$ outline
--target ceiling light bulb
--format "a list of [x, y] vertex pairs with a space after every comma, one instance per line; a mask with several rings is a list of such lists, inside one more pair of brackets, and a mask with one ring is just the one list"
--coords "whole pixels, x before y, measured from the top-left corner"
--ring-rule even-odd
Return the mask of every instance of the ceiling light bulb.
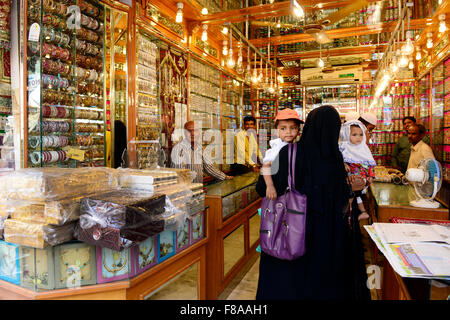
[[176, 23], [181, 23], [183, 19], [183, 15], [182, 11], [183, 7], [183, 3], [178, 1], [177, 6]]
[[412, 37], [411, 31], [407, 31], [406, 34], [407, 39], [405, 44], [403, 45], [402, 49], [402, 53], [406, 55], [409, 55], [413, 53], [414, 49], [414, 47], [411, 39]]
[[299, 17], [299, 18], [304, 16], [304, 11], [302, 7], [300, 6], [295, 6], [294, 10], [294, 14], [298, 17]]
[[440, 23], [439, 24], [439, 33], [443, 33], [446, 32], [447, 28], [445, 21], [446, 16], [445, 13], [444, 14], [440, 14], [438, 18], [439, 18]]
[[428, 49], [431, 49], [433, 47], [433, 43], [432, 38], [433, 34], [430, 32], [428, 32], [427, 35], [427, 43], [426, 45]]
[[284, 79], [282, 75], [278, 75], [278, 81], [279, 83], [283, 83], [284, 81]]
[[399, 63], [399, 67], [403, 68], [407, 66], [408, 64], [408, 60], [407, 56], [403, 55], [400, 60]]
[[225, 35], [229, 34], [228, 33], [228, 27], [226, 26], [224, 26], [222, 30], [222, 33]]
[[408, 65], [409, 69], [413, 70], [412, 69], [414, 68], [414, 64], [412, 60], [409, 62], [409, 67]]
[[207, 15], [208, 13], [208, 9], [205, 7], [204, 7], [201, 12], [203, 16], [204, 15]]
[[320, 57], [318, 61], [318, 66], [319, 68], [323, 68], [325, 63], [324, 62]]
[[176, 15], [176, 23], [181, 23], [183, 19], [182, 12], [180, 11], [178, 11]]
[[228, 53], [228, 42], [227, 40], [223, 40], [223, 49], [222, 54], [226, 56]]
[[417, 49], [416, 47], [416, 60], [420, 60], [422, 56], [421, 55], [420, 49]]
[[208, 26], [209, 25], [205, 24], [203, 26], [203, 31], [202, 35], [201, 40], [205, 42], [206, 40], [207, 42], [207, 32]]
[[281, 27], [280, 21], [279, 23], [278, 21], [276, 27], [279, 28]]
[[230, 57], [227, 62], [228, 67], [233, 68], [234, 68], [235, 64], [235, 62], [232, 56], [230, 54]]

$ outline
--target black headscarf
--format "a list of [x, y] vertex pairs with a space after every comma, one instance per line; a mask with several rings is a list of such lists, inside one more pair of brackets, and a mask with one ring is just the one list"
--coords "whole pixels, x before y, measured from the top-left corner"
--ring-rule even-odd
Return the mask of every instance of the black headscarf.
[[315, 211], [322, 212], [330, 209], [343, 210], [348, 202], [349, 191], [346, 179], [346, 173], [342, 156], [338, 146], [339, 133], [341, 126], [341, 122], [339, 114], [334, 107], [326, 105], [312, 110], [308, 115], [299, 144], [296, 166], [296, 174], [300, 180], [298, 187], [300, 192], [307, 194], [309, 204], [313, 207]]
[[[318, 212], [333, 211], [344, 212], [347, 208], [349, 193], [349, 189], [346, 179], [346, 174], [342, 156], [338, 147], [338, 142], [341, 123], [340, 116], [333, 106], [322, 106], [313, 110], [308, 114], [297, 150], [295, 180], [296, 189], [308, 196], [308, 207]], [[283, 194], [287, 187], [288, 165], [288, 146], [284, 146], [272, 165], [273, 173], [272, 178], [278, 195]], [[261, 175], [257, 185], [257, 191], [261, 197], [265, 197], [266, 187], [264, 180]]]

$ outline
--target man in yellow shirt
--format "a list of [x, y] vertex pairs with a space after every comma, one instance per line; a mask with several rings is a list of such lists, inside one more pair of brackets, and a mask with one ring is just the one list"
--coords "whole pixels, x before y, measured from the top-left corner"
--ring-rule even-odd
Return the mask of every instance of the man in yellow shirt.
[[430, 158], [435, 159], [433, 152], [430, 146], [421, 140], [424, 138], [426, 130], [424, 126], [420, 124], [413, 124], [408, 127], [408, 139], [411, 144], [411, 152], [408, 164], [408, 169], [413, 168], [417, 168], [422, 160]]
[[231, 165], [232, 175], [237, 175], [253, 171], [258, 171], [259, 169], [258, 165], [261, 163], [262, 155], [257, 142], [256, 127], [256, 119], [250, 115], [243, 118], [243, 129], [236, 134], [234, 138], [234, 163]]

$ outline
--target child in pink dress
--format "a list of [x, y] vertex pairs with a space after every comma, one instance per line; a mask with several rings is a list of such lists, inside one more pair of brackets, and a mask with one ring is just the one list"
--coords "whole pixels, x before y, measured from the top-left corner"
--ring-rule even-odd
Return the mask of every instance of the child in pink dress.
[[343, 156], [344, 163], [349, 176], [356, 175], [364, 179], [366, 185], [365, 189], [359, 192], [354, 192], [358, 203], [358, 207], [361, 213], [358, 217], [358, 220], [367, 219], [369, 218], [361, 198], [363, 194], [365, 194], [367, 189], [375, 175], [373, 169], [376, 165], [376, 163], [369, 148], [366, 143], [365, 131], [365, 127], [359, 120], [352, 120], [343, 124], [340, 135], [341, 137], [341, 141], [339, 145], [339, 148]]

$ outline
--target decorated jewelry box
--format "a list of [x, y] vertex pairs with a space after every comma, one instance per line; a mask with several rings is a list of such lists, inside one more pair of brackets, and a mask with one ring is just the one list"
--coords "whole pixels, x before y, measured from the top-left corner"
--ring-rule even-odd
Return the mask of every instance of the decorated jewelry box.
[[112, 250], [108, 248], [102, 247], [97, 246], [97, 282], [102, 283], [114, 281], [124, 279], [131, 277], [135, 275], [135, 265], [134, 248], [128, 248], [120, 251]]
[[175, 231], [165, 230], [157, 235], [158, 244], [157, 247], [158, 251], [157, 252], [157, 262], [159, 263], [167, 259], [175, 254], [176, 238], [176, 233]]
[[203, 211], [189, 217], [190, 225], [190, 240], [191, 244], [193, 244], [199, 241], [205, 237], [204, 220], [204, 211]]
[[55, 284], [56, 288], [75, 288], [81, 286], [96, 284], [97, 282], [96, 272], [97, 268], [96, 254], [96, 250], [95, 246], [88, 244], [75, 241], [74, 242], [61, 245], [55, 247], [54, 250], [55, 255], [54, 259], [55, 275]]
[[152, 236], [154, 237], [150, 237], [137, 245], [133, 247], [135, 259], [135, 269], [137, 275], [149, 269], [157, 264], [157, 236]]
[[72, 240], [74, 236], [75, 221], [62, 226], [57, 226], [33, 222], [26, 222], [10, 218], [4, 221], [4, 235], [5, 241], [25, 246], [43, 249], [49, 246], [53, 246]]
[[186, 219], [184, 224], [179, 227], [176, 232], [176, 253], [177, 253], [187, 248], [190, 244], [190, 223], [189, 219]]
[[24, 287], [30, 288], [36, 291], [45, 290], [53, 290], [55, 287], [55, 283], [54, 262], [53, 247], [45, 249], [37, 249], [23, 246], [19, 246], [19, 252], [21, 261], [20, 266], [20, 285]]
[[77, 228], [77, 238], [85, 242], [119, 251], [132, 245], [140, 242], [164, 230], [164, 226], [165, 222], [162, 216], [165, 211], [166, 197], [162, 194], [156, 194], [128, 189], [123, 189], [96, 195], [83, 199], [81, 205], [81, 213], [79, 222]]
[[51, 200], [57, 200], [72, 197], [82, 196], [110, 189], [118, 189], [117, 172], [113, 169], [101, 167], [75, 168], [61, 168], [47, 167], [45, 168], [33, 168], [19, 169], [7, 174], [0, 176], [0, 198], [9, 199], [38, 201]]
[[0, 279], [16, 284], [20, 284], [20, 259], [19, 246], [15, 244], [6, 242], [7, 241], [0, 240]]

